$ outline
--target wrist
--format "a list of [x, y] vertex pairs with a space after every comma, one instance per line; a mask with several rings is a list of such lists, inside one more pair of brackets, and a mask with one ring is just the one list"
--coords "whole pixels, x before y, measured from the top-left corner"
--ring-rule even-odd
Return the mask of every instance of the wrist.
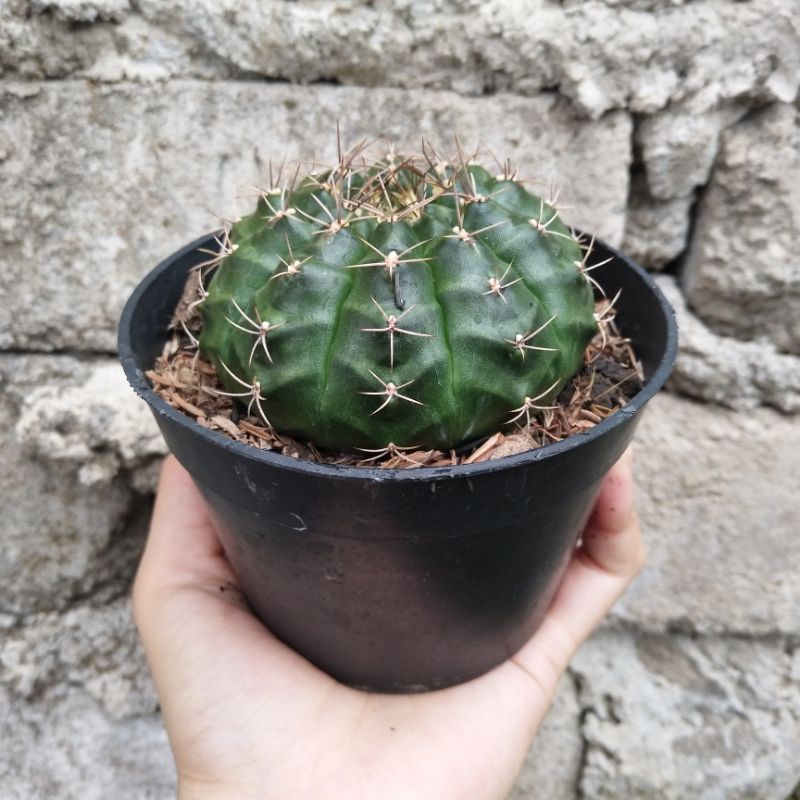
[[178, 776], [177, 800], [270, 800], [271, 795], [248, 784], [222, 783], [201, 780], [182, 778]]

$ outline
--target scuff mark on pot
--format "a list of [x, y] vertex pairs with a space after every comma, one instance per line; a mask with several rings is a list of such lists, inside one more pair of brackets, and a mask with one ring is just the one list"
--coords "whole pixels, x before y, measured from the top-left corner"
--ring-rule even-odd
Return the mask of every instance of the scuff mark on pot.
[[293, 512], [287, 512], [287, 514], [290, 519], [283, 521], [276, 519], [274, 517], [269, 520], [270, 525], [300, 533], [306, 532], [309, 529], [304, 520], [300, 515]]
[[253, 478], [245, 463], [237, 461], [234, 466], [234, 473], [240, 478], [247, 488], [250, 493], [257, 497], [267, 500], [271, 499], [274, 494], [274, 489], [263, 485], [259, 485]]
[[327, 582], [342, 583], [344, 579], [344, 570], [339, 566], [331, 566], [323, 568], [323, 577]]
[[308, 528], [303, 519], [300, 515], [293, 512], [289, 512], [289, 515], [295, 519], [297, 523], [296, 525], [288, 525], [284, 526], [287, 527], [298, 532], [304, 532], [308, 530]]
[[242, 462], [236, 462], [234, 466], [234, 472], [245, 484], [250, 492], [254, 495], [258, 495], [258, 488], [247, 468]]

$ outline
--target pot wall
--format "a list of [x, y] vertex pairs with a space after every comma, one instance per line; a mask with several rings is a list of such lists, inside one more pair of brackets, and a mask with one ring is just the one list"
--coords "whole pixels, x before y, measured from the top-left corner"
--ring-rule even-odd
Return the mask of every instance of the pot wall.
[[191, 473], [212, 509], [228, 556], [251, 604], [272, 632], [325, 671], [344, 682], [381, 691], [412, 691], [452, 685], [476, 676], [507, 659], [527, 641], [541, 622], [589, 513], [603, 477], [630, 440], [636, 423], [633, 417], [587, 447], [563, 453], [558, 457], [461, 477], [456, 469], [438, 478], [398, 481], [373, 475], [363, 479], [331, 477], [248, 460], [192, 436], [192, 432], [161, 417], [159, 423], [171, 450]]
[[162, 349], [168, 322], [189, 268], [203, 258], [195, 242], [153, 271], [131, 300], [121, 323], [121, 356], [132, 383], [150, 404], [170, 449], [192, 475], [211, 508], [229, 559], [255, 612], [276, 635], [321, 668], [343, 682], [380, 691], [416, 691], [452, 685], [480, 675], [510, 657], [530, 638], [545, 614], [605, 475], [632, 438], [639, 410], [667, 376], [675, 345], [674, 323], [661, 296], [643, 272], [619, 255], [603, 269], [601, 281], [611, 293], [623, 288], [619, 317], [623, 330], [633, 338], [649, 378], [646, 386], [630, 404], [590, 431], [539, 450], [481, 464], [451, 468], [404, 470], [359, 469], [314, 464], [247, 447], [200, 427], [152, 394], [141, 376]]

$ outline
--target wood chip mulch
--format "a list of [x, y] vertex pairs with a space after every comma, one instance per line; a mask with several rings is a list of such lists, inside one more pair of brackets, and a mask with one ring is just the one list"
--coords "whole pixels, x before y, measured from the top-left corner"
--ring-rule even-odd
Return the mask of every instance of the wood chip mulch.
[[[173, 325], [174, 331], [153, 369], [145, 373], [156, 393], [168, 403], [196, 420], [197, 424], [256, 448], [275, 451], [291, 457], [338, 465], [378, 467], [386, 469], [449, 466], [483, 462], [541, 447], [587, 431], [626, 404], [643, 387], [643, 371], [629, 340], [621, 335], [613, 318], [613, 301], [603, 300], [595, 304], [600, 330], [587, 348], [582, 369], [566, 386], [557, 399], [555, 408], [540, 412], [528, 422], [524, 417], [504, 431], [499, 431], [475, 444], [452, 451], [395, 449], [380, 454], [320, 452], [312, 443], [302, 442], [267, 428], [255, 416], [243, 416], [244, 408], [230, 398], [215, 394], [213, 390], [222, 388], [212, 365], [199, 356], [196, 336], [199, 331], [199, 316], [186, 303], [179, 305]], [[187, 295], [196, 289], [187, 285]]]

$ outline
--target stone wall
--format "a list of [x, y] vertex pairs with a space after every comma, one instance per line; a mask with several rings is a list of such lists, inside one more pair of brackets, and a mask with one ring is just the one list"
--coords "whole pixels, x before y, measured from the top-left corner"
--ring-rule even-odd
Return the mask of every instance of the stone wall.
[[360, 4], [351, 0], [6, 0], [0, 3], [0, 359], [0, 543], [0, 798], [166, 798], [174, 795], [172, 765], [147, 672], [130, 620], [127, 593], [146, 527], [155, 472], [164, 448], [146, 411], [129, 390], [113, 357], [115, 323], [126, 294], [157, 260], [238, 210], [235, 194], [262, 178], [270, 159], [333, 155], [336, 119], [348, 141], [369, 133], [414, 143], [420, 136], [485, 144], [519, 162], [522, 173], [557, 180], [571, 198], [570, 221], [623, 247], [655, 271], [678, 312], [682, 346], [670, 392], [655, 399], [640, 428], [637, 473], [650, 565], [601, 630], [580, 650], [526, 765], [513, 797], [534, 800], [683, 798], [785, 800], [800, 780], [800, 541], [797, 518], [800, 387], [800, 2], [796, 0], [482, 0], [376, 0]]

